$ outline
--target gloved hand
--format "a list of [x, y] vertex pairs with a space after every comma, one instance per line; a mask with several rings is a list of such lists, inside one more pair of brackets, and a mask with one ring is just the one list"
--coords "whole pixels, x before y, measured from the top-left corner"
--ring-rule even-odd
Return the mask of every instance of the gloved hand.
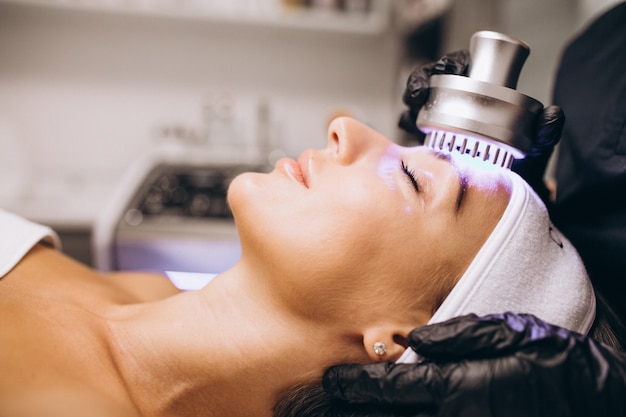
[[[543, 180], [545, 169], [555, 147], [560, 140], [565, 120], [564, 114], [559, 106], [552, 105], [543, 109], [538, 118], [534, 143], [524, 159], [514, 161], [512, 169], [525, 179], [543, 200], [548, 204], [550, 193]], [[403, 97], [403, 102], [409, 108], [400, 116], [399, 127], [414, 136], [422, 144], [425, 135], [416, 127], [417, 114], [428, 99], [430, 78], [433, 74], [449, 74], [466, 76], [469, 68], [470, 58], [468, 51], [462, 50], [445, 55], [437, 61], [415, 68], [408, 78], [406, 87]]]
[[417, 364], [382, 363], [369, 365], [348, 364], [332, 367], [325, 373], [323, 381], [324, 390], [338, 400], [348, 402], [348, 408], [343, 415], [353, 417], [369, 414], [349, 411], [352, 403], [357, 411], [365, 407], [375, 415], [384, 415], [458, 417], [555, 417], [614, 417], [626, 415], [626, 354], [615, 351], [589, 338], [546, 323], [531, 315], [506, 313], [481, 317], [470, 315], [416, 329], [410, 334], [409, 344], [424, 360]]
[[554, 149], [560, 140], [565, 122], [565, 117], [560, 107], [556, 105], [551, 105], [543, 109], [538, 118], [535, 140], [531, 148], [523, 159], [514, 160], [511, 169], [512, 171], [516, 172], [529, 183], [546, 205], [550, 206], [550, 192], [543, 179], [547, 165]]
[[445, 55], [437, 61], [416, 67], [409, 76], [403, 96], [403, 102], [409, 108], [401, 116], [399, 122], [399, 127], [423, 140], [423, 135], [416, 125], [417, 116], [419, 111], [428, 99], [429, 93], [430, 77], [435, 74], [449, 74], [466, 76], [470, 61], [469, 51], [461, 50]]

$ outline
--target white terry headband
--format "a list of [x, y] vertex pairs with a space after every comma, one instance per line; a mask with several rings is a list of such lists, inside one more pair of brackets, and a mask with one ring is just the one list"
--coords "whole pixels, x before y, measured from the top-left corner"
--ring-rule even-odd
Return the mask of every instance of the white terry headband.
[[[429, 324], [444, 321], [458, 316], [474, 313], [480, 316], [496, 313], [511, 312], [532, 314], [547, 322], [584, 334], [589, 331], [595, 318], [596, 302], [594, 291], [583, 264], [575, 248], [552, 224], [543, 203], [529, 185], [515, 173], [510, 172], [512, 191], [509, 203], [502, 217], [459, 281], [430, 320]], [[396, 362], [411, 363], [418, 361], [417, 354], [409, 347]]]

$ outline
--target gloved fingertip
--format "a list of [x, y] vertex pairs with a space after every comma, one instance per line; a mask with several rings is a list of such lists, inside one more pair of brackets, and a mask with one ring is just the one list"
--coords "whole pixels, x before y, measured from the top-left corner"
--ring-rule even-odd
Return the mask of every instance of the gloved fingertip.
[[459, 50], [445, 55], [436, 62], [433, 72], [433, 74], [441, 74], [466, 75], [469, 67], [470, 60], [469, 51], [465, 50]]
[[409, 345], [415, 350], [418, 355], [435, 360], [454, 360], [462, 358], [476, 358], [487, 357], [497, 352], [507, 352], [513, 347], [524, 343], [528, 335], [524, 330], [523, 324], [529, 320], [525, 317], [511, 313], [502, 313], [479, 317], [473, 314], [458, 317], [439, 323], [429, 325], [413, 330], [408, 337]]
[[339, 375], [338, 370], [341, 365], [337, 365], [339, 366], [334, 366], [327, 369], [324, 374], [322, 378], [322, 385], [324, 390], [328, 393], [334, 396], [341, 394], [341, 390], [339, 390], [338, 375]]
[[551, 105], [544, 108], [542, 113], [542, 117], [545, 122], [556, 121], [560, 121], [564, 122], [565, 116], [563, 111], [561, 107], [557, 105]]
[[446, 346], [458, 336], [462, 336], [472, 332], [473, 328], [477, 326], [484, 326], [480, 322], [479, 318], [474, 314], [467, 315], [453, 318], [442, 322], [420, 327], [413, 329], [409, 335], [408, 340], [410, 347], [419, 354], [424, 354], [429, 355], [432, 350], [438, 351], [442, 348], [447, 351]]
[[[358, 389], [369, 380], [369, 375], [367, 366], [353, 363], [345, 363], [347, 364], [336, 365], [327, 369], [322, 378], [322, 387], [328, 394], [340, 400], [349, 401], [357, 401], [361, 400], [362, 393]], [[375, 367], [385, 364], [380, 363], [372, 366]], [[374, 371], [376, 375], [376, 369]]]
[[532, 156], [546, 156], [546, 160], [551, 154], [552, 150], [560, 140], [563, 130], [565, 122], [565, 116], [561, 108], [556, 105], [552, 105], [545, 108], [540, 115], [538, 122], [537, 135], [536, 142], [528, 153]]
[[403, 103], [408, 106], [412, 110], [416, 112], [421, 108], [428, 98], [429, 92], [430, 82], [429, 78], [419, 77], [411, 78], [410, 76], [403, 96]]
[[417, 116], [414, 113], [410, 111], [405, 111], [407, 112], [402, 113], [398, 122], [398, 127], [408, 133], [416, 137], [417, 142], [425, 135], [417, 128], [416, 121]]

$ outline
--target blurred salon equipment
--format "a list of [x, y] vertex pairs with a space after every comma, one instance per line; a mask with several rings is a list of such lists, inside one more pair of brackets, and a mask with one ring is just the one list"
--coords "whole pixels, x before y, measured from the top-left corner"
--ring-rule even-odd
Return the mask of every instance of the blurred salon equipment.
[[427, 134], [424, 144], [442, 152], [459, 152], [504, 168], [510, 168], [514, 159], [523, 158], [531, 146], [537, 117], [543, 107], [540, 102], [515, 90], [520, 72], [525, 61], [530, 52], [529, 46], [517, 38], [491, 31], [480, 31], [473, 35], [470, 42], [470, 54], [471, 62], [467, 77], [450, 74], [433, 75], [430, 80], [430, 92], [429, 99], [420, 112], [417, 121], [418, 128]]
[[241, 252], [237, 230], [227, 202], [227, 191], [232, 178], [243, 172], [265, 172], [271, 170], [273, 159], [283, 155], [274, 129], [269, 103], [265, 100], [260, 101], [256, 109], [256, 133], [249, 140], [240, 132], [241, 120], [237, 118], [234, 100], [228, 93], [222, 93], [218, 98], [206, 99], [202, 108], [202, 122], [200, 126], [164, 125], [155, 130], [152, 145], [128, 170], [107, 205], [95, 220], [92, 241], [94, 266], [101, 271], [130, 270], [166, 272], [218, 274], [233, 266], [239, 259]]
[[229, 183], [237, 174], [247, 171], [264, 172], [269, 168], [263, 164], [219, 157], [205, 150], [179, 148], [181, 149], [159, 149], [144, 155], [126, 174], [115, 195], [95, 223], [92, 241], [95, 267], [103, 271], [124, 270], [137, 270], [161, 272], [168, 271], [220, 273], [234, 265], [240, 256], [240, 246], [234, 222], [226, 200], [226, 194]]

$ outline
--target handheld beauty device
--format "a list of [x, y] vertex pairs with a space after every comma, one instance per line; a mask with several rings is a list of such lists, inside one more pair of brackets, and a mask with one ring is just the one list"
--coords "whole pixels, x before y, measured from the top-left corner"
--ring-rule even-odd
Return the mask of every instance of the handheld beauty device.
[[480, 31], [473, 35], [470, 42], [470, 63], [468, 76], [442, 74], [431, 76], [429, 99], [420, 111], [417, 120], [417, 127], [426, 134], [425, 145], [446, 153], [457, 152], [492, 163], [497, 166], [509, 169], [514, 159], [523, 158], [532, 145], [536, 120], [543, 106], [540, 102], [520, 93], [515, 89], [521, 69], [530, 51], [528, 45], [518, 39], [500, 33], [488, 31]]

